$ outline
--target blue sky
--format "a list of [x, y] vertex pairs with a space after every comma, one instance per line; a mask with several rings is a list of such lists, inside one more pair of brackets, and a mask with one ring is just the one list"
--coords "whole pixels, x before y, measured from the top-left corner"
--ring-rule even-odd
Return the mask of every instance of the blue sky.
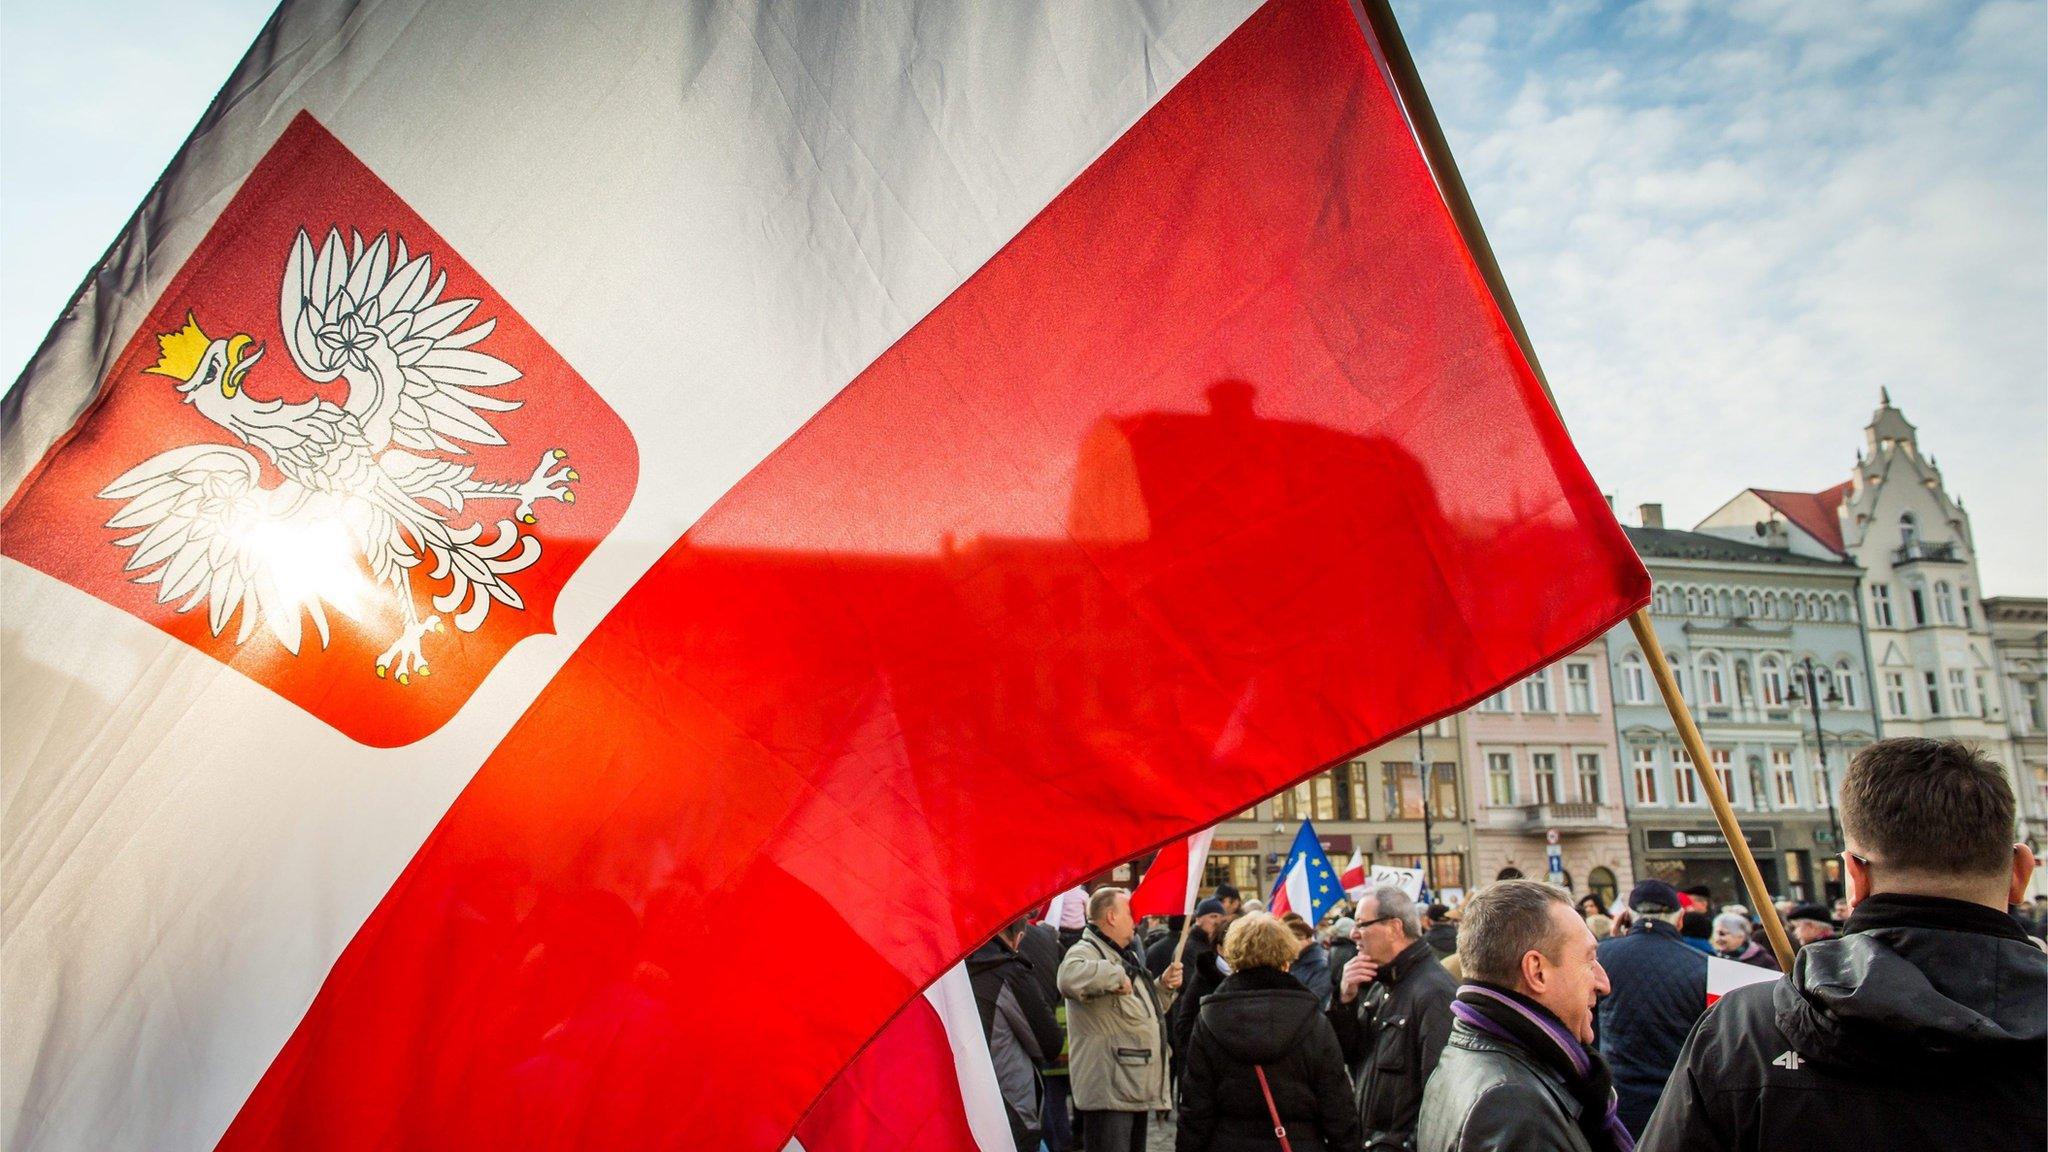
[[[1817, 489], [1844, 479], [1880, 386], [1888, 387], [1973, 513], [1986, 593], [2048, 593], [2048, 21], [2044, 4], [2022, 0], [1526, 0], [1396, 0], [1405, 28], [1569, 425], [1595, 474], [1623, 507], [1661, 501], [1671, 522], [1688, 525], [1744, 486]], [[123, 0], [77, 6], [0, 0], [0, 375], [12, 381], [85, 273], [125, 221], [271, 11], [267, 2], [192, 0], [175, 11]]]

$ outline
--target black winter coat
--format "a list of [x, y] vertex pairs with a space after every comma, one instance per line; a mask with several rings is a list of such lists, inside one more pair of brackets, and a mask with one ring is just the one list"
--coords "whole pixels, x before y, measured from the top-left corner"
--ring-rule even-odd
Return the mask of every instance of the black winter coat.
[[1518, 1046], [1457, 1021], [1423, 1099], [1417, 1134], [1418, 1152], [1591, 1152], [1579, 1124], [1582, 1108], [1561, 1076]]
[[1357, 1105], [1365, 1148], [1393, 1150], [1412, 1148], [1425, 1085], [1436, 1067], [1452, 1025], [1450, 1006], [1456, 995], [1457, 981], [1444, 969], [1427, 942], [1417, 940], [1385, 966], [1350, 1005], [1333, 998], [1327, 1013], [1348, 1064], [1360, 1068], [1357, 1078]]
[[2008, 917], [1989, 908], [1938, 898], [1878, 894], [1860, 904], [1842, 936], [1809, 945], [1798, 953], [1787, 979], [1736, 989], [1707, 1011], [1689, 1038], [1640, 1145], [1641, 1152], [1718, 1152], [1736, 1149], [1804, 1148], [1966, 1150], [2040, 1148], [2048, 1120], [2048, 959]]
[[1707, 955], [1689, 944], [1670, 923], [1645, 917], [1638, 919], [1629, 935], [1599, 943], [1598, 960], [1610, 980], [1611, 993], [1600, 1001], [1597, 1011], [1598, 1047], [1611, 1068], [1618, 1100], [1618, 1114], [1632, 1134], [1641, 1135], [1688, 1034], [1705, 1009]]
[[1231, 974], [1203, 1003], [1187, 1049], [1175, 1152], [1273, 1152], [1279, 1145], [1254, 1066], [1261, 1066], [1295, 1152], [1357, 1152], [1361, 1147], [1351, 1088], [1338, 1044], [1314, 997], [1291, 975], [1268, 967]]

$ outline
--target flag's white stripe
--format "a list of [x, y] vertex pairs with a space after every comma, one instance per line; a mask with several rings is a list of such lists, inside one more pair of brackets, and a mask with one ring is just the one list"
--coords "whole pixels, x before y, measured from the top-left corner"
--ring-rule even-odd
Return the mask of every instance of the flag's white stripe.
[[1311, 883], [1308, 871], [1307, 859], [1304, 855], [1287, 874], [1286, 885], [1289, 902], [1289, 909], [1305, 917], [1311, 916], [1315, 903], [1311, 891]]
[[[610, 605], [707, 506], [990, 255], [1256, 6], [1249, 0], [1210, 5], [823, 5], [607, 5], [605, 9], [472, 3], [285, 3], [143, 215], [7, 402], [0, 446], [9, 488], [88, 404], [101, 375], [247, 171], [300, 107], [310, 110], [437, 229], [625, 417], [641, 444], [639, 489], [623, 521], [566, 589], [555, 611], [559, 635], [522, 642], [449, 726], [407, 749], [369, 750], [124, 613], [11, 561], [3, 562], [8, 684], [0, 733], [6, 807], [0, 826], [0, 993], [8, 1023], [0, 1072], [0, 1142], [11, 1148], [209, 1147], [296, 1023], [335, 957], [495, 742]], [[504, 91], [450, 83], [452, 58], [468, 77], [502, 77]], [[279, 275], [283, 257], [254, 253], [251, 274]]]
[[1216, 830], [1213, 826], [1187, 837], [1188, 860], [1185, 899], [1182, 906], [1191, 915], [1200, 893], [1207, 858]]

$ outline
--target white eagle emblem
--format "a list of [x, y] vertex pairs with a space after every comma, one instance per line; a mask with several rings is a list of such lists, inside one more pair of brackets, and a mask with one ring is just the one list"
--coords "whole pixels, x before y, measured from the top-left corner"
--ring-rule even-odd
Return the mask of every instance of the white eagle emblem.
[[[125, 565], [137, 584], [157, 584], [157, 601], [183, 613], [205, 603], [210, 630], [218, 637], [239, 611], [238, 646], [261, 624], [294, 656], [300, 651], [303, 617], [310, 615], [324, 649], [330, 637], [325, 604], [356, 618], [366, 591], [388, 586], [399, 605], [399, 634], [375, 662], [375, 674], [404, 684], [429, 672], [422, 639], [440, 628], [440, 615], [420, 612], [416, 590], [465, 633], [480, 627], [494, 601], [515, 610], [525, 607], [510, 579], [541, 556], [541, 540], [524, 531], [542, 500], [574, 503], [577, 474], [560, 448], [547, 451], [523, 483], [478, 480], [469, 446], [505, 446], [490, 417], [520, 406], [492, 391], [521, 377], [518, 369], [475, 347], [493, 333], [494, 318], [464, 328], [480, 301], [441, 298], [446, 281], [426, 253], [408, 254], [404, 239], [381, 233], [371, 244], [332, 229], [316, 257], [308, 232], [299, 230], [286, 264], [280, 299], [280, 322], [294, 364], [313, 382], [347, 381], [345, 401], [254, 401], [241, 386], [265, 348], [246, 334], [210, 339], [190, 312], [181, 331], [159, 336], [160, 360], [144, 371], [174, 379], [187, 404], [271, 464], [283, 480], [266, 488], [258, 456], [231, 443], [198, 443], [161, 452], [126, 472], [98, 494], [125, 503], [106, 526], [129, 533], [113, 543], [132, 552]], [[511, 512], [490, 527], [468, 506], [501, 501]]]

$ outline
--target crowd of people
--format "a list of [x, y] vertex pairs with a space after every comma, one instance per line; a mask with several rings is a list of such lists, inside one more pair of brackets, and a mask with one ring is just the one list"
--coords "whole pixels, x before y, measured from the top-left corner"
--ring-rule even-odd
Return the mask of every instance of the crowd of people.
[[1705, 891], [1644, 879], [1617, 907], [1527, 878], [1494, 881], [1451, 910], [1389, 886], [1366, 889], [1319, 927], [1221, 885], [1182, 925], [1134, 921], [1124, 889], [1100, 887], [1056, 923], [1017, 921], [968, 961], [1019, 1152], [1142, 1152], [1153, 1119], [1173, 1115], [1177, 1152], [1476, 1152], [1480, 1150], [1971, 1149], [2042, 1147], [2048, 1134], [2048, 901], [2019, 908], [2036, 861], [2015, 836], [2015, 800], [1998, 766], [1958, 743], [1899, 738], [1868, 747], [1845, 773], [1840, 807], [1847, 895], [1832, 907], [1785, 901], [1776, 908], [1798, 950], [1790, 972], [1707, 1001], [1709, 955], [1779, 971], [1757, 919], [1737, 904], [1711, 912]]

